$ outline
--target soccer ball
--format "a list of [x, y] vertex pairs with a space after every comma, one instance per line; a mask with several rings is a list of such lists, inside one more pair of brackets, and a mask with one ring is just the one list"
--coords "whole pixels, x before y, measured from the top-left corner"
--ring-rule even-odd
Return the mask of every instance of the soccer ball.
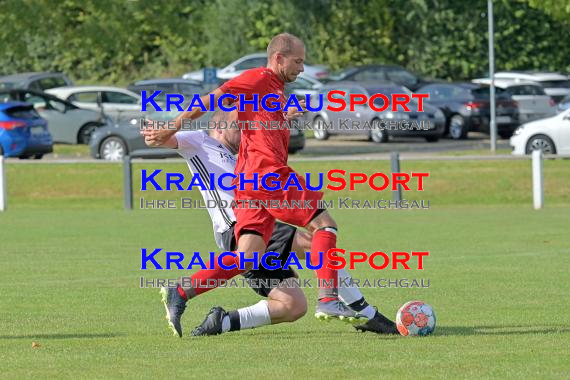
[[434, 331], [436, 323], [436, 316], [431, 306], [421, 301], [410, 301], [403, 305], [399, 310], [396, 317], [397, 328], [401, 335], [406, 336], [423, 336], [431, 334]]

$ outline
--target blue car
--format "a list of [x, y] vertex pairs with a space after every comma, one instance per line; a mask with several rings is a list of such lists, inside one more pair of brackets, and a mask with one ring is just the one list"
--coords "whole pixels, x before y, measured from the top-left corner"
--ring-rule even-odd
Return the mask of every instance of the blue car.
[[0, 154], [6, 157], [15, 157], [26, 158], [33, 157], [37, 159], [42, 158], [45, 153], [49, 153], [53, 151], [52, 137], [48, 130], [46, 121], [36, 112], [31, 104], [20, 102], [8, 102], [4, 103], [0, 103]]

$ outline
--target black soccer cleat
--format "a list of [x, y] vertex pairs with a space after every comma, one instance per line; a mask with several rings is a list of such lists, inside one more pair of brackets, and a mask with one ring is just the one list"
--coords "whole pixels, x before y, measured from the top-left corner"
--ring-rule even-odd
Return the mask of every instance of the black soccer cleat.
[[178, 292], [177, 288], [169, 288], [161, 287], [160, 293], [162, 297], [162, 301], [165, 307], [166, 313], [166, 319], [168, 320], [169, 326], [175, 336], [182, 337], [181, 317], [185, 310], [186, 306], [186, 301]]
[[386, 335], [399, 335], [396, 324], [377, 311], [376, 312], [375, 316], [367, 322], [363, 324], [354, 326], [356, 330], [364, 332], [368, 331]]
[[222, 333], [222, 323], [223, 319], [228, 313], [221, 307], [213, 307], [207, 315], [203, 322], [192, 331], [191, 334], [193, 336], [199, 336], [218, 335]]

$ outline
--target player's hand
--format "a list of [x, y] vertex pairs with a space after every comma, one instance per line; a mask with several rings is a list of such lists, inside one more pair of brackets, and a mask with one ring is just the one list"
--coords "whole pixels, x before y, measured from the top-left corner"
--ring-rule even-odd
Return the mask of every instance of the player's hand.
[[164, 126], [159, 127], [157, 122], [149, 119], [145, 119], [143, 129], [139, 132], [144, 136], [145, 144], [148, 146], [152, 146], [154, 147], [163, 145], [167, 141], [176, 133], [176, 129], [169, 129]]
[[286, 116], [288, 120], [291, 120], [302, 117], [306, 111], [306, 103], [305, 99], [302, 99], [298, 101], [299, 104], [303, 111], [299, 111], [295, 106], [289, 108], [289, 109]]

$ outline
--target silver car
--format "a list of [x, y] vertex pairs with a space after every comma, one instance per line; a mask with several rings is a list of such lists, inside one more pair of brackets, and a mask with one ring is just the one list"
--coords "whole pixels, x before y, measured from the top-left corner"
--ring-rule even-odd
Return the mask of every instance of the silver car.
[[[499, 79], [495, 79], [495, 86], [500, 90], [511, 96], [512, 99], [518, 103], [519, 111], [519, 119], [520, 123], [524, 123], [539, 119], [545, 118], [553, 116], [557, 113], [556, 104], [552, 98], [548, 95], [540, 84], [528, 81], [518, 81]], [[486, 85], [490, 85], [490, 79], [476, 79], [472, 82]]]
[[[423, 102], [423, 111], [419, 113], [417, 101], [413, 100], [408, 104], [410, 112], [404, 112], [399, 107], [397, 112], [390, 111], [391, 107], [383, 112], [377, 112], [367, 105], [355, 105], [354, 111], [350, 111], [348, 106], [350, 94], [362, 94], [369, 97], [375, 94], [383, 94], [389, 97], [393, 94], [407, 94], [411, 97], [411, 92], [407, 88], [391, 82], [333, 82], [322, 87], [318, 94], [323, 96], [323, 105], [321, 111], [309, 112], [304, 117], [311, 122], [315, 138], [319, 140], [326, 140], [332, 135], [363, 135], [378, 143], [387, 142], [390, 136], [397, 137], [423, 137], [429, 142], [436, 142], [442, 137], [445, 127], [445, 118], [443, 112], [437, 108]], [[332, 94], [333, 98], [339, 99], [344, 98], [347, 104], [346, 109], [338, 112], [327, 110], [327, 106], [338, 107], [338, 103], [333, 104], [327, 100], [327, 95], [334, 90], [340, 90], [346, 92], [345, 96]], [[311, 96], [311, 107], [316, 108], [319, 103], [317, 97]], [[381, 108], [383, 104], [382, 99], [375, 99], [374, 105]]]
[[[267, 53], [256, 53], [244, 56], [236, 60], [225, 67], [218, 69], [216, 75], [219, 80], [224, 81], [234, 78], [246, 70], [259, 67], [265, 67], [267, 64]], [[305, 74], [318, 80], [328, 77], [329, 73], [326, 67], [318, 65], [312, 65], [305, 63], [304, 68], [304, 72]], [[190, 79], [202, 81], [204, 80], [204, 70], [197, 70], [183, 75], [183, 79]]]
[[15, 90], [0, 91], [0, 102], [4, 102], [12, 100], [22, 101], [33, 105], [36, 110], [48, 123], [48, 128], [52, 136], [54, 142], [72, 144], [88, 144], [93, 133], [97, 129], [107, 124], [111, 124], [111, 120], [103, 116], [98, 112], [90, 110], [82, 109], [66, 101], [60, 99], [52, 95], [45, 93], [21, 89], [13, 89]]
[[50, 89], [45, 91], [61, 99], [66, 100], [82, 108], [102, 112], [116, 121], [125, 119], [126, 120], [137, 117], [142, 117], [141, 106], [141, 96], [129, 90], [117, 87], [105, 86], [71, 86]]

